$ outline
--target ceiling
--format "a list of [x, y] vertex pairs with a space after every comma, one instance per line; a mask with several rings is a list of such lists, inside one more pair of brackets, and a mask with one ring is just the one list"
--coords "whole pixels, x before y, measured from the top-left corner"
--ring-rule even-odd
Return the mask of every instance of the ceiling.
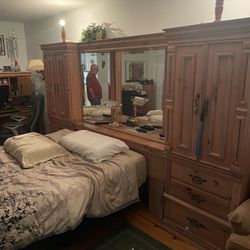
[[89, 1], [87, 0], [0, 0], [0, 21], [7, 21], [20, 22], [24, 23], [29, 22], [50, 16], [77, 8]]

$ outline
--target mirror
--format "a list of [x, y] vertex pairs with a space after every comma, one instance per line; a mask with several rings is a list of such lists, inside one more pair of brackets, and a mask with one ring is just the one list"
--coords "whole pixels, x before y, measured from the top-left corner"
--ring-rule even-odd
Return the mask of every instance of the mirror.
[[[111, 99], [110, 94], [110, 53], [81, 53], [81, 64], [83, 75], [84, 101], [84, 106], [88, 107], [89, 106], [100, 105]], [[100, 103], [94, 101], [93, 98], [99, 99]], [[94, 67], [94, 71], [90, 69], [93, 68], [93, 65], [97, 65], [97, 67]], [[100, 86], [97, 85], [100, 84]]]
[[[155, 48], [153, 49], [131, 49], [122, 53], [121, 58], [121, 85], [122, 111], [123, 115], [134, 116], [135, 108], [136, 105], [136, 115], [137, 119], [143, 120], [147, 123], [150, 123], [162, 125], [162, 114], [163, 88], [165, 65], [165, 48]], [[135, 100], [139, 100], [139, 102], [135, 103]], [[134, 98], [139, 97], [141, 98]]]

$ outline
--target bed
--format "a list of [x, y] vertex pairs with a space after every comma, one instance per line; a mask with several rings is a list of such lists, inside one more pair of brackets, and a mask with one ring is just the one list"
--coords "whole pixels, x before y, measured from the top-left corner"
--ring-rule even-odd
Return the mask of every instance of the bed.
[[[54, 234], [59, 234], [76, 227], [82, 220], [84, 216], [93, 217], [100, 217], [105, 216], [125, 207], [139, 200], [138, 187], [142, 185], [146, 178], [146, 162], [143, 156], [130, 150], [127, 150], [118, 154], [107, 160], [97, 163], [92, 163], [81, 157], [78, 154], [67, 151], [67, 155], [62, 156], [37, 164], [31, 168], [22, 169], [15, 158], [6, 153], [3, 147], [0, 148], [0, 249], [15, 249], [24, 247], [34, 241], [39, 240]], [[47, 137], [57, 142], [66, 135], [73, 132], [69, 130], [63, 130], [47, 135]]]

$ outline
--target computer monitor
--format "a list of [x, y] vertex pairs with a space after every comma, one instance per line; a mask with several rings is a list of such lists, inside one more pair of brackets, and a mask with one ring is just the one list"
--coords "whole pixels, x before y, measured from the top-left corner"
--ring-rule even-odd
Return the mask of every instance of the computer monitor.
[[1, 86], [0, 84], [0, 109], [5, 107], [8, 103], [9, 97], [9, 86], [7, 85], [3, 85]]

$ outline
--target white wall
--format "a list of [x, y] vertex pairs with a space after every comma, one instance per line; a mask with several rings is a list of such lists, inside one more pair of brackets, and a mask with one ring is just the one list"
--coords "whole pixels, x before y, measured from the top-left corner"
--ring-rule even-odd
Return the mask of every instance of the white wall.
[[[5, 38], [12, 34], [11, 32], [13, 29], [14, 33], [14, 36], [17, 37], [18, 41], [19, 53], [19, 60], [18, 60], [22, 71], [26, 71], [27, 63], [27, 59], [26, 42], [24, 28], [24, 24], [20, 23], [12, 22], [8, 22], [0, 21], [0, 35], [3, 35], [4, 37]], [[11, 61], [7, 56], [7, 50], [5, 56], [1, 56], [0, 54], [0, 68], [2, 68], [4, 66], [9, 66], [11, 65]], [[5, 45], [5, 51], [6, 49], [6, 43]]]
[[[81, 8], [48, 18], [26, 24], [0, 21], [0, 33], [6, 37], [9, 31], [13, 29], [15, 34], [18, 38], [19, 44], [19, 61], [22, 70], [26, 70], [27, 62], [27, 58], [42, 58], [42, 54], [40, 48], [41, 44], [51, 43], [60, 41], [60, 28], [58, 24], [60, 18], [66, 19], [67, 40], [75, 41], [79, 41], [82, 29], [87, 27], [92, 22], [99, 24], [104, 22], [113, 23], [112, 27], [117, 27], [122, 29], [124, 36], [160, 32], [165, 28], [170, 27], [187, 25], [210, 21], [214, 21], [214, 10], [215, 0], [125, 0], [99, 0], [93, 3], [91, 1]], [[250, 16], [250, 0], [226, 0], [224, 4], [224, 9], [222, 17], [223, 20], [241, 18]], [[0, 68], [5, 65], [10, 65], [10, 60], [5, 56], [0, 56]], [[26, 44], [28, 49], [26, 52]]]
[[[116, 27], [121, 28], [125, 36], [161, 32], [163, 28], [181, 26], [214, 21], [214, 12], [215, 0], [125, 0], [99, 0], [93, 3], [91, 1], [82, 8], [49, 18], [25, 24], [25, 32], [27, 41], [28, 53], [28, 58], [36, 58], [41, 56], [40, 44], [52, 43], [60, 41], [60, 28], [58, 23], [61, 18], [66, 19], [66, 24], [67, 40], [75, 41], [79, 41], [81, 34], [82, 28], [86, 28], [92, 22], [99, 24], [104, 22], [113, 23], [112, 27]], [[241, 18], [250, 16], [250, 0], [225, 0], [224, 9], [222, 20]]]

